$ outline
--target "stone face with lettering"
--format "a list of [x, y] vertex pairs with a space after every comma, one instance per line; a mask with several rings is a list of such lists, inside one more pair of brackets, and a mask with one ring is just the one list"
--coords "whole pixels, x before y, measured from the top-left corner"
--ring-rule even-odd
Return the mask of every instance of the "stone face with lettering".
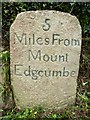
[[16, 105], [22, 107], [33, 106], [31, 107], [40, 105], [46, 108], [60, 108], [70, 104], [73, 104], [75, 101], [77, 82], [78, 73], [79, 69], [79, 63], [81, 47], [81, 28], [79, 23], [76, 17], [71, 15], [70, 14], [57, 11], [50, 11], [46, 10], [44, 11], [29, 11], [18, 14], [15, 20], [10, 29], [10, 59], [11, 65], [10, 63], [11, 73], [11, 78], [14, 92]]

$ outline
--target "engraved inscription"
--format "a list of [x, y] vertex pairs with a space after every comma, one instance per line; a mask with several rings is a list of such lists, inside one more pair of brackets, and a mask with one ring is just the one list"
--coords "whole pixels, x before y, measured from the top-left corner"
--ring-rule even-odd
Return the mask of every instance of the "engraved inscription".
[[43, 25], [43, 29], [44, 31], [48, 31], [50, 28], [50, 23], [47, 21], [50, 21], [50, 19], [45, 19], [45, 24]]

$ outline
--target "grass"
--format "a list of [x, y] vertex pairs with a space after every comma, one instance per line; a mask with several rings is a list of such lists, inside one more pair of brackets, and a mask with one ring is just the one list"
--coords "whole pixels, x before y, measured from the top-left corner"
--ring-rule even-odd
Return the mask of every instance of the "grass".
[[83, 108], [77, 105], [75, 106], [67, 107], [67, 108], [59, 110], [44, 110], [44, 108], [40, 107], [40, 106], [32, 108], [28, 108], [20, 110], [20, 109], [15, 108], [11, 110], [9, 110], [3, 111], [3, 116], [0, 118], [3, 120], [16, 120], [21, 119], [25, 120], [23, 119], [29, 120], [27, 119], [31, 120], [29, 119], [45, 120], [48, 120], [49, 118], [53, 119], [66, 120], [90, 120], [90, 118], [88, 116], [88, 112], [87, 108]]

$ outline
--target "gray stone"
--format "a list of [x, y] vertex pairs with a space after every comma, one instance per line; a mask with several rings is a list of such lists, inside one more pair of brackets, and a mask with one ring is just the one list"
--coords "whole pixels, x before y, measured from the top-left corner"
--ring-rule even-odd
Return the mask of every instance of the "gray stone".
[[77, 80], [79, 68], [79, 63], [81, 47], [81, 27], [78, 20], [75, 16], [70, 15], [70, 14], [57, 11], [50, 11], [47, 10], [43, 11], [33, 11], [23, 12], [17, 15], [16, 19], [15, 20], [10, 29], [10, 54], [11, 60], [10, 58], [11, 63], [10, 66], [12, 83], [15, 97], [16, 105], [22, 107], [24, 107], [31, 106], [31, 107], [40, 105], [45, 107], [46, 108], [60, 108], [70, 104], [73, 104], [75, 101], [76, 94]]

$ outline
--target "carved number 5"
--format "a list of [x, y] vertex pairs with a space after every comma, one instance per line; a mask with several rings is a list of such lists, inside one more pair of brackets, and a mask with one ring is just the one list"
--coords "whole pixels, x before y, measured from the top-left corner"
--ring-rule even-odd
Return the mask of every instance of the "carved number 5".
[[43, 29], [44, 31], [48, 31], [50, 28], [50, 24], [47, 22], [51, 19], [45, 19], [45, 23], [47, 24], [43, 25]]

